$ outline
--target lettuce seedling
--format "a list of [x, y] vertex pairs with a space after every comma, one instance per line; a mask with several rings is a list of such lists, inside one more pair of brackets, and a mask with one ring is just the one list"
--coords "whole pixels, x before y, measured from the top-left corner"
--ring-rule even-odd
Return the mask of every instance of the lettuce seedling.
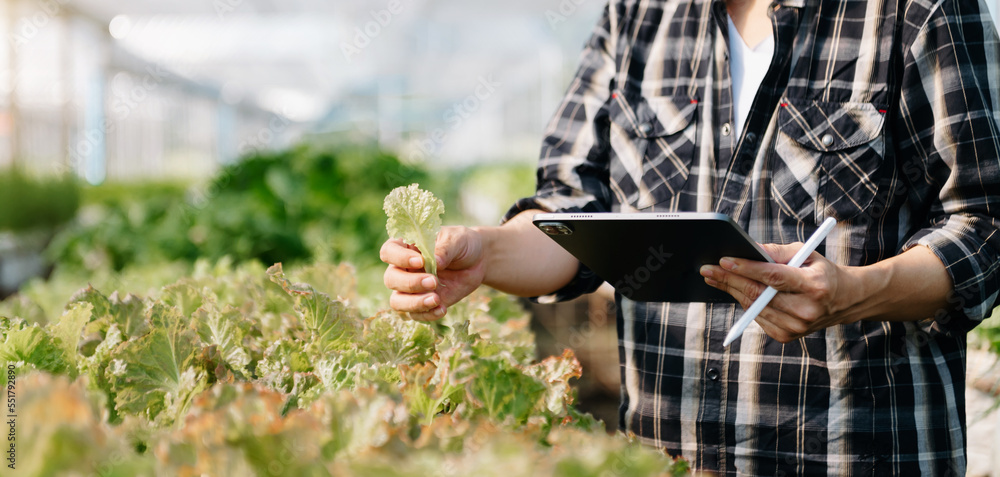
[[426, 272], [437, 276], [437, 266], [434, 253], [437, 236], [442, 226], [441, 216], [445, 211], [443, 202], [428, 191], [421, 190], [417, 183], [409, 186], [396, 188], [384, 199], [384, 210], [388, 216], [387, 229], [390, 238], [400, 239], [410, 245], [415, 245], [422, 255]]

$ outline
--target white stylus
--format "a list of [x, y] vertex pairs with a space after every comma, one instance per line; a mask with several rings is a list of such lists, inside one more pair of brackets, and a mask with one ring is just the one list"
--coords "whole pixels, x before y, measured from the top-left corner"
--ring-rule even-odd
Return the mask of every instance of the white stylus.
[[[737, 321], [728, 334], [724, 342], [724, 347], [728, 347], [731, 343], [741, 336], [750, 323], [754, 321], [759, 314], [777, 294], [777, 290], [769, 286]], [[786, 265], [796, 268], [800, 267], [814, 250], [822, 243], [833, 229], [837, 223], [835, 219], [831, 217], [826, 219], [823, 223]]]

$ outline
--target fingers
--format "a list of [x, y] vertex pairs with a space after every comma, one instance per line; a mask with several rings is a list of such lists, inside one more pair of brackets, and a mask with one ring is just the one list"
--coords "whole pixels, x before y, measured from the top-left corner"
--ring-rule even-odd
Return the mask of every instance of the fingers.
[[416, 273], [393, 265], [389, 265], [384, 274], [384, 283], [386, 287], [392, 290], [412, 294], [427, 293], [436, 290], [438, 286], [438, 280], [435, 276], [425, 273]]
[[394, 291], [390, 297], [390, 307], [398, 311], [406, 313], [412, 320], [428, 322], [437, 320], [445, 315], [446, 310], [439, 295], [433, 292], [438, 288], [439, 282], [437, 278], [432, 275], [422, 272], [423, 262], [419, 253], [408, 246], [397, 240], [390, 240], [383, 245], [380, 255], [383, 261], [389, 264], [384, 275], [384, 286]]
[[[820, 327], [820, 319], [825, 313], [821, 306], [804, 294], [786, 293], [778, 293], [755, 320], [768, 336], [782, 343], [788, 343], [811, 333]], [[752, 304], [766, 290], [766, 285], [735, 273], [730, 273], [719, 267], [707, 266], [702, 268], [702, 275], [706, 277], [706, 283], [735, 297], [744, 309], [748, 309]]]
[[390, 239], [384, 243], [380, 251], [380, 259], [385, 263], [404, 269], [422, 269], [424, 266], [421, 254], [413, 247], [407, 245], [399, 239]]
[[700, 270], [707, 284], [730, 294], [746, 309], [770, 286], [780, 291], [756, 320], [768, 335], [780, 342], [786, 343], [839, 323], [834, 299], [840, 283], [838, 268], [814, 251], [806, 261], [804, 269], [785, 265], [803, 247], [802, 243], [787, 245], [761, 245], [777, 263], [768, 263], [744, 259], [726, 258], [720, 260], [719, 266], [707, 265]]
[[[808, 323], [791, 315], [787, 310], [796, 310], [795, 305], [785, 302], [794, 301], [796, 297], [779, 294], [770, 303], [758, 316], [755, 321], [759, 324], [767, 335], [782, 343], [787, 343], [809, 333]], [[707, 277], [706, 282], [715, 287], [727, 292], [739, 301], [744, 310], [748, 309], [766, 288], [763, 284], [732, 274], [725, 274], [727, 277], [720, 277], [721, 281], [717, 282]], [[716, 277], [720, 274], [711, 274]]]
[[735, 274], [770, 286], [780, 291], [797, 291], [802, 289], [804, 279], [801, 270], [790, 266], [735, 258], [723, 258], [720, 262], [720, 267], [731, 275]]
[[390, 297], [390, 307], [398, 311], [408, 313], [411, 319], [422, 321], [434, 321], [439, 319], [445, 315], [446, 309], [441, 303], [441, 297], [434, 293], [420, 294], [408, 294], [394, 291]]
[[807, 333], [798, 333], [783, 326], [782, 325], [783, 320], [773, 315], [769, 314], [766, 316], [762, 314], [755, 320], [761, 327], [765, 333], [770, 337], [781, 343], [786, 344], [799, 338]]
[[[779, 294], [771, 302], [758, 316], [755, 321], [759, 324], [767, 335], [782, 343], [787, 343], [807, 334], [810, 332], [807, 322], [793, 316], [786, 311], [786, 300], [794, 300], [794, 297], [789, 297]], [[711, 279], [706, 279], [709, 284], [729, 293], [737, 299], [744, 309], [748, 309], [766, 288], [761, 284], [735, 275], [729, 274], [733, 278], [726, 283], [716, 282]]]
[[390, 307], [418, 321], [437, 321], [446, 314], [448, 306], [459, 301], [481, 285], [484, 275], [482, 240], [476, 230], [463, 227], [444, 227], [439, 235], [436, 245], [436, 259], [438, 263], [438, 277], [423, 272], [424, 263], [418, 251], [398, 240], [389, 240], [381, 247], [380, 258], [388, 265], [384, 274], [384, 285], [393, 291], [390, 300]]
[[420, 321], [434, 321], [443, 316], [445, 311], [441, 303], [441, 298], [433, 292], [438, 288], [439, 282], [435, 276], [423, 272], [423, 261], [420, 253], [410, 246], [397, 239], [391, 239], [384, 243], [380, 251], [380, 259], [389, 265], [386, 270], [383, 277], [385, 286], [393, 291], [390, 300], [390, 306], [397, 311], [408, 312], [411, 318]]
[[725, 270], [719, 267], [711, 265], [707, 265], [701, 268], [701, 274], [705, 279], [707, 284], [723, 291], [731, 295], [746, 309], [765, 291], [766, 286], [761, 283], [733, 273], [729, 273]]
[[408, 294], [394, 291], [390, 297], [390, 305], [393, 309], [404, 312], [419, 313], [431, 312], [440, 307], [441, 307], [441, 299], [436, 293], [416, 294]]
[[[478, 237], [472, 230], [465, 227], [453, 227], [442, 227], [435, 245], [435, 254], [439, 269], [446, 269], [461, 270], [475, 265], [482, 257], [482, 244]], [[420, 269], [424, 268], [423, 258], [416, 248], [397, 239], [391, 239], [384, 243], [380, 251], [380, 259], [384, 262], [402, 269]]]
[[[765, 284], [745, 277], [735, 273], [730, 273], [720, 267], [712, 266], [704, 266], [700, 273], [706, 278], [706, 283], [731, 295], [739, 302], [744, 309], [748, 309], [767, 288]], [[788, 315], [792, 311], [803, 309], [811, 305], [794, 294], [780, 293], [768, 304], [768, 308]]]

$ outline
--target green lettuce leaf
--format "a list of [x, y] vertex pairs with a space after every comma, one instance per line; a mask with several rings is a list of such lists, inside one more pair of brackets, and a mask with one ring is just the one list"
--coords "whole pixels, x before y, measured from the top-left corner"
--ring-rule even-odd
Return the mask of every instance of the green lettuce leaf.
[[380, 362], [395, 366], [401, 364], [423, 363], [429, 360], [435, 351], [435, 343], [438, 336], [431, 327], [423, 323], [405, 319], [395, 312], [383, 311], [364, 321], [364, 340], [363, 349]]
[[[363, 388], [351, 392], [329, 393], [313, 406], [313, 413], [322, 417], [326, 428], [332, 431], [329, 435], [329, 441], [324, 447], [324, 452], [328, 458], [333, 457], [338, 460], [343, 460], [358, 456], [363, 458], [372, 455], [380, 449], [391, 448], [393, 439], [407, 431], [409, 418], [406, 406], [393, 397], [370, 389]], [[382, 475], [382, 474], [361, 474], [352, 475]], [[341, 471], [333, 475], [344, 475]]]
[[290, 392], [293, 385], [293, 373], [310, 371], [314, 368], [308, 357], [303, 350], [304, 345], [301, 341], [281, 338], [275, 341], [263, 351], [263, 357], [256, 363], [256, 373], [259, 377], [259, 382], [269, 388], [283, 392]]
[[39, 370], [43, 370], [55, 374], [66, 374], [75, 370], [67, 358], [61, 344], [37, 324], [29, 327], [20, 322], [20, 329], [13, 328], [7, 333], [4, 341], [0, 346], [0, 361], [7, 363], [13, 363], [22, 362]]
[[142, 415], [153, 421], [161, 412], [168, 411], [164, 421], [169, 422], [181, 416], [189, 400], [206, 386], [204, 372], [191, 366], [200, 348], [199, 337], [184, 317], [180, 316], [176, 309], [157, 303], [150, 311], [150, 332], [141, 338], [126, 341], [116, 354], [109, 367], [109, 373], [114, 376], [112, 386], [116, 394], [116, 407], [118, 411]]
[[564, 416], [569, 412], [574, 400], [573, 391], [569, 381], [574, 378], [580, 378], [582, 374], [582, 367], [572, 350], [566, 348], [560, 357], [551, 356], [539, 363], [528, 368], [525, 373], [544, 383], [546, 387], [544, 402], [546, 410], [558, 416]]
[[166, 304], [175, 307], [183, 316], [190, 316], [205, 303], [207, 293], [203, 293], [190, 279], [183, 279], [175, 283], [167, 286], [162, 289], [161, 301]]
[[82, 373], [89, 378], [91, 387], [104, 392], [108, 396], [107, 408], [109, 422], [116, 423], [121, 419], [114, 405], [116, 395], [112, 386], [112, 376], [108, 371], [115, 351], [125, 338], [117, 323], [111, 323], [104, 338], [96, 347], [90, 356], [82, 357], [79, 366]]
[[501, 356], [499, 359], [484, 359], [476, 361], [475, 367], [477, 379], [472, 380], [468, 385], [468, 396], [477, 407], [482, 409], [493, 420], [515, 425], [525, 424], [538, 404], [543, 398], [547, 389], [544, 383], [533, 377], [526, 374]]
[[75, 374], [78, 357], [78, 348], [81, 338], [82, 332], [86, 324], [90, 321], [92, 314], [92, 305], [85, 303], [77, 303], [71, 305], [66, 313], [63, 314], [59, 321], [49, 326], [49, 330], [57, 345], [63, 350], [65, 361], [71, 365]]
[[477, 375], [478, 370], [470, 350], [466, 347], [454, 346], [439, 352], [430, 363], [411, 366], [399, 365], [402, 380], [400, 387], [414, 416], [422, 420], [423, 424], [430, 425], [439, 412], [457, 407], [462, 401], [466, 386], [472, 386], [477, 381], [493, 379], [490, 375]]
[[427, 273], [437, 275], [437, 266], [434, 254], [437, 236], [441, 228], [442, 222], [441, 216], [445, 211], [443, 202], [435, 197], [431, 192], [421, 190], [417, 183], [406, 187], [400, 187], [393, 190], [385, 199], [383, 208], [388, 217], [387, 230], [390, 237], [403, 240], [406, 244], [415, 245], [422, 255]]
[[251, 323], [244, 319], [239, 311], [229, 306], [220, 311], [213, 302], [208, 302], [203, 307], [196, 310], [192, 317], [196, 325], [196, 330], [203, 343], [210, 346], [215, 345], [229, 367], [234, 371], [246, 378], [251, 377], [247, 367], [250, 363], [250, 356], [242, 344], [245, 336], [250, 331]]
[[93, 318], [87, 326], [85, 334], [91, 335], [96, 333], [102, 336], [107, 332], [112, 323], [117, 323], [121, 331], [128, 337], [137, 337], [146, 333], [148, 329], [144, 314], [145, 305], [141, 299], [129, 293], [122, 300], [116, 290], [110, 297], [105, 297], [102, 293], [91, 286], [77, 292], [70, 300], [70, 306], [79, 303], [86, 303], [91, 305]]
[[355, 267], [348, 264], [335, 265], [326, 263], [316, 263], [300, 269], [293, 275], [296, 280], [310, 284], [316, 291], [350, 302], [355, 302], [358, 298], [356, 278], [358, 273]]
[[331, 299], [328, 295], [316, 291], [309, 285], [291, 283], [284, 274], [281, 264], [276, 264], [267, 271], [271, 279], [295, 299], [295, 310], [300, 316], [311, 335], [307, 345], [321, 352], [351, 349], [355, 347], [357, 339], [362, 331], [362, 320], [355, 309], [350, 308], [343, 301]]

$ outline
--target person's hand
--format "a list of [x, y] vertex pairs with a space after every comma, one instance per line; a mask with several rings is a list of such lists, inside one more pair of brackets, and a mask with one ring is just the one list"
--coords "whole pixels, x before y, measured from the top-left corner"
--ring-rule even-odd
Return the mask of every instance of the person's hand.
[[477, 231], [464, 227], [443, 227], [437, 239], [435, 253], [438, 264], [438, 278], [424, 272], [424, 265], [422, 257], [415, 247], [408, 245], [397, 239], [390, 239], [381, 248], [380, 259], [389, 265], [384, 275], [384, 284], [393, 291], [389, 305], [399, 312], [407, 312], [412, 319], [420, 321], [437, 321], [445, 315], [448, 307], [466, 297], [482, 284], [485, 274], [485, 266], [483, 240]]
[[858, 279], [851, 268], [838, 266], [816, 252], [812, 253], [801, 268], [794, 268], [786, 265], [804, 244], [797, 243], [789, 245], [762, 245], [776, 263], [770, 263], [741, 259], [721, 259], [719, 266], [707, 265], [700, 270], [707, 284], [730, 294], [746, 309], [771, 285], [779, 292], [756, 319], [767, 335], [782, 343], [787, 343], [828, 327], [856, 321], [855, 314], [847, 312], [863, 299], [858, 292]]

